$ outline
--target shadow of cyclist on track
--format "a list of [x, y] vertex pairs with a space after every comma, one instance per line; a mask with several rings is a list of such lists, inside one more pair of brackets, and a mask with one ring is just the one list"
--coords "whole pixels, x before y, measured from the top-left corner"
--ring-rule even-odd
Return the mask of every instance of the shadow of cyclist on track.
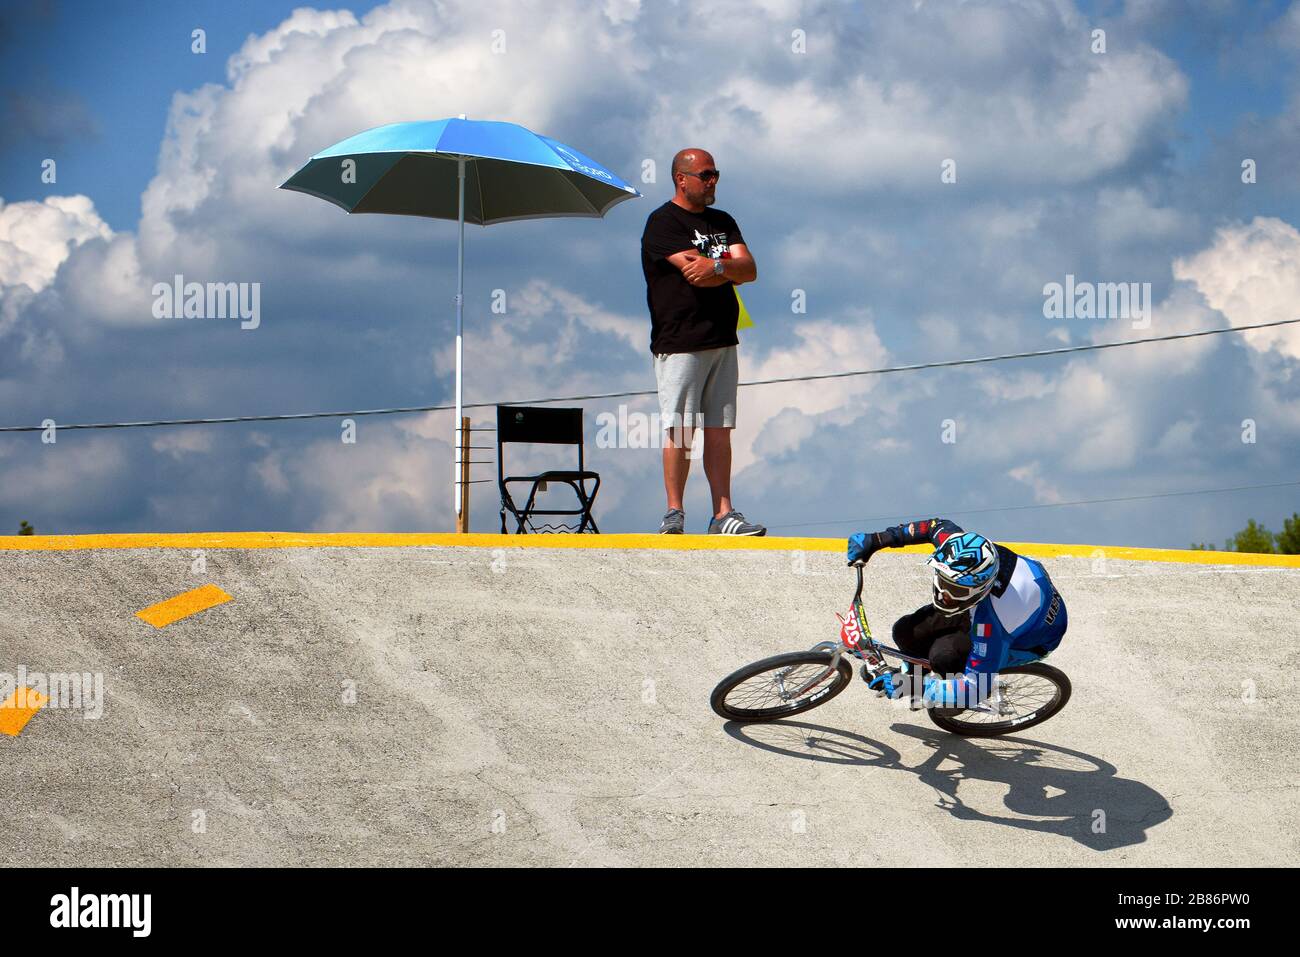
[[[936, 805], [960, 820], [990, 823], [1032, 832], [1058, 834], [1094, 850], [1108, 851], [1145, 842], [1147, 830], [1169, 819], [1173, 813], [1164, 796], [1144, 783], [1118, 776], [1118, 768], [1094, 756], [1060, 746], [1018, 737], [973, 739], [952, 735], [935, 728], [896, 724], [891, 729], [935, 750], [918, 766], [906, 767], [898, 750], [857, 733], [791, 720], [749, 724], [727, 722], [723, 728], [730, 737], [766, 751], [817, 762], [911, 772], [939, 793]], [[1010, 814], [1003, 816], [976, 809], [961, 799], [960, 786], [963, 781], [987, 781], [1008, 787], [1002, 802]]]
[[[1174, 811], [1162, 794], [1144, 783], [1118, 776], [1118, 768], [1092, 755], [1040, 741], [1008, 736], [991, 739], [962, 738], [936, 729], [897, 724], [891, 730], [909, 736], [934, 749], [934, 753], [911, 771], [941, 794], [937, 805], [959, 819], [995, 823], [1023, 830], [1058, 834], [1100, 852], [1146, 842], [1146, 830], [1171, 818]], [[1024, 817], [1001, 816], [980, 811], [963, 802], [959, 794], [961, 781], [988, 781], [1008, 786], [1003, 802], [1008, 811]]]

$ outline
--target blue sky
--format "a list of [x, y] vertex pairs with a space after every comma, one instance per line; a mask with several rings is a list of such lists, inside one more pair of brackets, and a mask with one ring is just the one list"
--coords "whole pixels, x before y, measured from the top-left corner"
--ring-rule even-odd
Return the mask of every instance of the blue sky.
[[[143, 3], [138, 0], [36, 3], [16, 0], [5, 17], [11, 29], [0, 60], [0, 85], [7, 93], [40, 103], [75, 103], [86, 124], [51, 117], [41, 128], [10, 136], [0, 154], [0, 193], [8, 202], [44, 198], [44, 192], [27, 170], [49, 155], [50, 146], [59, 146], [60, 178], [66, 187], [94, 197], [99, 215], [115, 230], [132, 229], [140, 215], [139, 198], [154, 173], [173, 92], [225, 81], [226, 61], [251, 35], [265, 32], [287, 17], [298, 4], [273, 0], [249, 4], [223, 2]], [[191, 32], [197, 28], [206, 30], [206, 55], [192, 53]], [[364, 2], [349, 8], [361, 13], [375, 5]]]
[[[742, 341], [742, 379], [797, 375], [1138, 337], [1125, 320], [1045, 320], [1042, 287], [1070, 275], [1097, 282], [1151, 282], [1152, 335], [1281, 319], [1300, 291], [1300, 209], [1293, 169], [1300, 139], [1295, 82], [1300, 16], [1288, 3], [907, 3], [860, 6], [768, 0], [737, 23], [720, 4], [393, 3], [387, 4], [8, 4], [0, 24], [0, 200], [0, 402], [7, 424], [285, 412], [448, 402], [455, 227], [394, 217], [356, 217], [274, 186], [316, 151], [358, 130], [397, 120], [455, 115], [513, 120], [584, 149], [646, 193], [600, 220], [513, 223], [467, 232], [467, 399], [489, 401], [652, 387], [637, 244], [645, 215], [667, 197], [667, 179], [642, 183], [641, 165], [691, 143], [711, 148], [725, 172], [717, 202], [740, 221], [761, 273], [743, 292], [758, 325]], [[1274, 528], [1300, 506], [1300, 487], [1083, 506], [1066, 502], [1295, 480], [1300, 459], [1300, 337], [1288, 331], [958, 370], [741, 391], [736, 504], [781, 534], [843, 535], [865, 520], [941, 511], [1003, 539], [1180, 546], [1223, 539], [1254, 516]], [[448, 415], [360, 420], [357, 445], [342, 445], [335, 421], [180, 429], [0, 437], [0, 528], [24, 519], [49, 532], [266, 528], [419, 530], [449, 528]], [[605, 531], [654, 529], [664, 508], [655, 449], [588, 449], [606, 481], [597, 510]], [[178, 271], [195, 280], [261, 282], [261, 327], [152, 319], [149, 288]], [[688, 531], [708, 523], [702, 473], [688, 487]], [[495, 527], [492, 486], [475, 486], [474, 527]], [[589, 447], [599, 414], [617, 406], [586, 403]], [[956, 159], [958, 183], [940, 183], [939, 163]], [[1240, 182], [1242, 158], [1258, 162], [1258, 183]], [[1088, 50], [1093, 28], [1106, 30], [1106, 54]], [[503, 317], [488, 308], [495, 288], [512, 304]], [[190, 52], [193, 28], [206, 30], [207, 54]], [[791, 313], [792, 290], [806, 291], [808, 313]], [[56, 184], [39, 178], [46, 157], [58, 161]], [[806, 31], [807, 53], [791, 50], [792, 30]], [[944, 421], [957, 423], [956, 443], [939, 440]]]

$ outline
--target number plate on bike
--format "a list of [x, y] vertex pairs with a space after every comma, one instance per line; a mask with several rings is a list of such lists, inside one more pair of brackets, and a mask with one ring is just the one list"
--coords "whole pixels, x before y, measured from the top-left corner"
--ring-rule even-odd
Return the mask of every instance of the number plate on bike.
[[846, 647], [856, 650], [863, 646], [864, 638], [871, 635], [864, 617], [859, 616], [855, 607], [850, 607], [847, 617], [839, 616], [841, 623], [841, 640]]

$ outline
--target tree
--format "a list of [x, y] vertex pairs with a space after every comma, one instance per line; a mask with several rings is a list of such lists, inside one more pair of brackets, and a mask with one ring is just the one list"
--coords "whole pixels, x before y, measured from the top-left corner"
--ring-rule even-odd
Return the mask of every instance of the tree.
[[20, 527], [18, 533], [20, 535], [35, 535], [35, 528], [26, 521], [24, 520], [20, 522]]
[[1232, 540], [1232, 544], [1236, 551], [1240, 552], [1261, 553], [1271, 554], [1275, 552], [1274, 543], [1274, 535], [1267, 528], [1257, 523], [1253, 518], [1248, 520], [1248, 524], [1246, 528], [1236, 533]]
[[1216, 550], [1216, 546], [1212, 544], [1202, 543], [1191, 543], [1189, 547], [1192, 550], [1199, 550], [1203, 551], [1210, 550]]
[[1300, 554], [1300, 513], [1293, 513], [1292, 517], [1284, 520], [1283, 530], [1276, 535], [1277, 551], [1282, 554]]

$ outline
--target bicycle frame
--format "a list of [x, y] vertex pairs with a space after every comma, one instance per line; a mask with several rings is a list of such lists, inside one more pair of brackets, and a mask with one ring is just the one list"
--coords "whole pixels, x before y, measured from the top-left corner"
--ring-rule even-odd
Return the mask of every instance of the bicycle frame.
[[[931, 671], [929, 659], [907, 654], [876, 639], [871, 633], [862, 602], [862, 594], [864, 586], [864, 565], [856, 564], [857, 584], [851, 607], [866, 645], [875, 653], [875, 657], [883, 664], [883, 654], [898, 658]], [[865, 661], [871, 660], [864, 652], [862, 647], [852, 649], [842, 640], [838, 642], [821, 642], [814, 646], [814, 650], [834, 650], [831, 668], [837, 667], [842, 653], [846, 650], [855, 658]]]

